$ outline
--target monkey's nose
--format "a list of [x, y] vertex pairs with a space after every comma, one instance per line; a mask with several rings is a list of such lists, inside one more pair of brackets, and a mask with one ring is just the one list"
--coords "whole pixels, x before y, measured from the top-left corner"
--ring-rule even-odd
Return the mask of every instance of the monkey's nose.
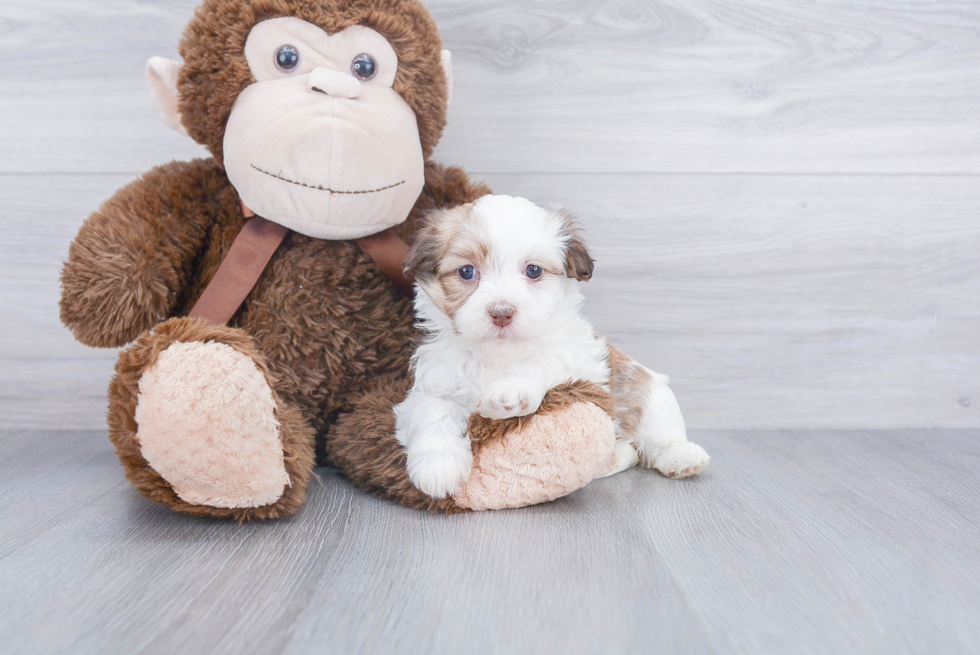
[[506, 303], [496, 303], [488, 309], [488, 313], [494, 325], [501, 327], [505, 327], [511, 323], [517, 310], [514, 306]]
[[361, 88], [360, 82], [349, 73], [345, 73], [322, 67], [318, 67], [311, 72], [309, 78], [309, 90], [340, 98], [354, 99], [358, 98]]

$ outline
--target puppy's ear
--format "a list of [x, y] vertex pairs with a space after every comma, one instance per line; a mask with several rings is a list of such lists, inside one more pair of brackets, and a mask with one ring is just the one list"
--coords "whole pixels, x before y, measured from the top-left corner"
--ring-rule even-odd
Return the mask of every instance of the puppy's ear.
[[403, 273], [409, 278], [423, 283], [436, 276], [439, 256], [442, 242], [443, 226], [452, 220], [455, 213], [468, 206], [464, 206], [452, 209], [437, 209], [430, 212], [422, 218], [422, 228], [419, 230], [403, 264]]
[[406, 276], [424, 284], [434, 278], [438, 271], [439, 260], [445, 247], [446, 235], [453, 232], [453, 226], [466, 223], [474, 203], [468, 203], [452, 208], [437, 209], [427, 214], [423, 219], [423, 227], [419, 230], [403, 264], [403, 272]]
[[431, 222], [418, 232], [413, 243], [406, 256], [403, 266], [403, 273], [407, 278], [422, 282], [434, 276], [436, 272], [438, 243], [436, 229]]
[[589, 281], [594, 273], [594, 261], [574, 220], [570, 215], [562, 213], [564, 223], [563, 230], [566, 241], [566, 258], [565, 265], [566, 275], [581, 281]]

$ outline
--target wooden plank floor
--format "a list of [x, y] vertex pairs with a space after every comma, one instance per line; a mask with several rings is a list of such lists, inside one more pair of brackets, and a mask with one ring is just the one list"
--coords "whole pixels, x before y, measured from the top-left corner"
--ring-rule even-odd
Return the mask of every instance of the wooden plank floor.
[[104, 434], [94, 431], [0, 432], [0, 653], [707, 653], [756, 655], [794, 653], [980, 653], [980, 431], [809, 432], [705, 432], [694, 435], [715, 457], [703, 477], [679, 482], [634, 469], [551, 504], [520, 510], [449, 517], [431, 516], [374, 499], [324, 469], [304, 509], [292, 520], [241, 525], [179, 516], [140, 498], [125, 481]]

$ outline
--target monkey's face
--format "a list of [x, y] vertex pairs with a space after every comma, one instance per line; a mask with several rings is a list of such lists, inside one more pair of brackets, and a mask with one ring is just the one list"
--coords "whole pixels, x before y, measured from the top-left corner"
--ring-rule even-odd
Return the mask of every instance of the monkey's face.
[[355, 239], [372, 234], [405, 221], [424, 185], [424, 161], [416, 116], [404, 99], [392, 88], [398, 65], [397, 54], [382, 34], [357, 24], [331, 35], [313, 24], [291, 16], [259, 22], [249, 33], [244, 52], [255, 81], [237, 96], [224, 135], [224, 165], [229, 178], [246, 205], [258, 214], [315, 239]]

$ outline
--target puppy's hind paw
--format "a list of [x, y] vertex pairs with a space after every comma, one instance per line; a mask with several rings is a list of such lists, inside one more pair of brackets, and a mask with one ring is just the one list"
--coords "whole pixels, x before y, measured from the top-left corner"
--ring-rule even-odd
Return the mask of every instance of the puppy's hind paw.
[[703, 471], [710, 461], [708, 454], [699, 445], [689, 442], [681, 442], [662, 448], [657, 453], [652, 467], [666, 476], [674, 478], [683, 478], [695, 475]]

